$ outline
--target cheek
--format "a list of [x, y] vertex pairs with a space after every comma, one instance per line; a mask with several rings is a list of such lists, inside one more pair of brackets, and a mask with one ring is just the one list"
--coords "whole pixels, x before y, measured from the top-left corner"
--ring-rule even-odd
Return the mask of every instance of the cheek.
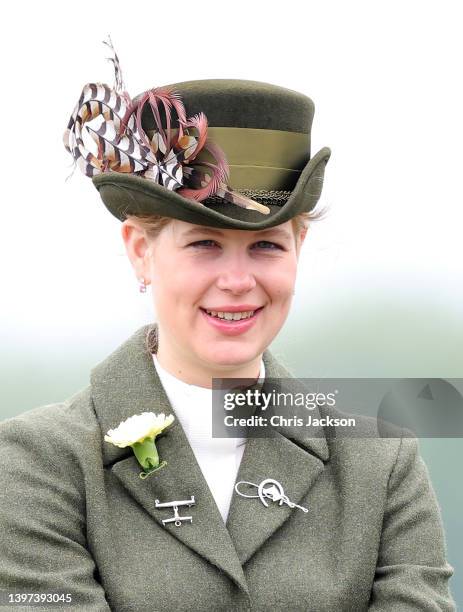
[[282, 262], [282, 265], [272, 267], [266, 277], [266, 284], [269, 289], [269, 293], [274, 299], [285, 300], [293, 295], [295, 281], [296, 279], [297, 263], [292, 261], [288, 262]]
[[188, 265], [189, 261], [172, 261], [165, 265], [160, 270], [156, 267], [153, 271], [152, 280], [153, 278], [153, 297], [158, 309], [163, 309], [168, 315], [175, 316], [174, 310], [181, 308], [187, 309], [198, 304], [210, 285], [211, 278], [207, 271], [196, 265]]

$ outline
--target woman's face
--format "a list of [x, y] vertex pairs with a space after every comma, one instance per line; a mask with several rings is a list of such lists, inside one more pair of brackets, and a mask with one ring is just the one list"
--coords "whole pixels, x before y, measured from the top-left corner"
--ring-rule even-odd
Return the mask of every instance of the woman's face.
[[298, 251], [291, 221], [270, 229], [258, 231], [210, 228], [173, 219], [149, 245], [145, 259], [148, 268], [155, 308], [163, 337], [170, 339], [171, 346], [182, 352], [183, 356], [209, 366], [238, 365], [252, 361], [266, 349], [281, 328], [288, 314], [293, 294], [297, 269]]

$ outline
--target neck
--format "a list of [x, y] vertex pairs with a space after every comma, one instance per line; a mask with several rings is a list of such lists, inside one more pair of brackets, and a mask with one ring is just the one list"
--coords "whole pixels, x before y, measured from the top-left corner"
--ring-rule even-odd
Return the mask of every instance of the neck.
[[204, 363], [200, 361], [192, 359], [180, 351], [176, 352], [166, 340], [164, 334], [162, 343], [159, 338], [161, 335], [158, 328], [158, 344], [156, 353], [156, 357], [162, 368], [177, 378], [188, 384], [194, 385], [207, 388], [212, 388], [212, 378], [234, 378], [255, 379], [259, 378], [262, 355], [259, 355], [249, 362], [238, 364], [226, 364], [228, 365]]

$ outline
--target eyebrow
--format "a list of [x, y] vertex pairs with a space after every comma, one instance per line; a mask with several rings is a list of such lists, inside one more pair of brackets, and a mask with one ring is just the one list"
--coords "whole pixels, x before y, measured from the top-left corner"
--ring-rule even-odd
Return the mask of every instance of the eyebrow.
[[[206, 226], [202, 227], [194, 227], [184, 232], [183, 237], [187, 237], [194, 236], [200, 234], [202, 235], [207, 234], [223, 237], [223, 232], [218, 229]], [[282, 228], [274, 227], [264, 230], [260, 230], [253, 233], [257, 236], [265, 236], [270, 235], [283, 238], [290, 239], [291, 235], [288, 231]]]

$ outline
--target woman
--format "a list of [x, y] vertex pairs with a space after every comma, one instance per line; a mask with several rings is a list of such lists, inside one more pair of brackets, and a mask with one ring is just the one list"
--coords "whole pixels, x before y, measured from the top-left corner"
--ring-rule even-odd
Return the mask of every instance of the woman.
[[[142, 292], [151, 284], [157, 324], [143, 327], [92, 371], [90, 386], [62, 403], [37, 408], [1, 424], [0, 588], [10, 592], [47, 594], [55, 609], [162, 611], [275, 610], [326, 611], [455, 610], [447, 583], [453, 571], [446, 561], [443, 531], [438, 506], [415, 440], [404, 437], [377, 439], [369, 419], [360, 419], [363, 440], [329, 437], [322, 426], [310, 432], [282, 426], [270, 437], [213, 438], [211, 434], [212, 379], [285, 380], [292, 376], [268, 349], [290, 311], [300, 250], [319, 195], [330, 150], [325, 147], [310, 159], [311, 99], [296, 92], [253, 81], [193, 81], [144, 93], [133, 101], [124, 91], [117, 56], [115, 89], [97, 83], [86, 86], [71, 118], [64, 142], [83, 171], [92, 178], [108, 210], [122, 221], [122, 238]], [[92, 154], [83, 132], [85, 124], [97, 147]], [[314, 415], [337, 414], [334, 409], [315, 409]], [[11, 595], [6, 606], [21, 600]]]

